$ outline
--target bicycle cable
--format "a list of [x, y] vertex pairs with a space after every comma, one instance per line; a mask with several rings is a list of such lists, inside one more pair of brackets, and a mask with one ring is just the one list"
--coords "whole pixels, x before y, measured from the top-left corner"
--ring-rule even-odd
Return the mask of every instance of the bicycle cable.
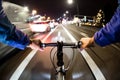
[[[54, 69], [55, 69], [56, 73], [57, 72], [54, 62], [54, 60], [52, 60], [52, 52], [55, 47], [53, 47], [50, 52], [50, 59]], [[54, 59], [55, 53], [58, 53], [56, 52], [55, 52], [53, 57]]]
[[[54, 47], [53, 47], [50, 52], [50, 59], [53, 66], [56, 72], [57, 72], [54, 61], [55, 57], [55, 56], [57, 53], [57, 51], [54, 52], [53, 59], [52, 58], [52, 51], [56, 48]], [[73, 60], [75, 55], [74, 54], [75, 51], [72, 47], [73, 55], [71, 60], [69, 60], [69, 63], [65, 69], [67, 71], [70, 67], [71, 64], [72, 66]], [[67, 48], [66, 46], [65, 48]]]

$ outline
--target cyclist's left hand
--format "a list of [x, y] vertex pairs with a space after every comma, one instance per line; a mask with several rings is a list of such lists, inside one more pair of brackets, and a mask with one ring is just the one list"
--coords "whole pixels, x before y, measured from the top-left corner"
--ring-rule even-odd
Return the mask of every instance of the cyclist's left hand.
[[43, 48], [40, 47], [41, 41], [39, 40], [31, 40], [30, 44], [27, 46], [30, 47], [31, 49], [40, 50], [38, 51], [43, 51]]

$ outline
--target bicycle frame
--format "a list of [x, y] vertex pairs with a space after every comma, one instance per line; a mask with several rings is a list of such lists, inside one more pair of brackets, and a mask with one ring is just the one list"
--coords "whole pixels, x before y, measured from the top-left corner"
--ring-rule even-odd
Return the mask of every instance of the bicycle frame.
[[55, 80], [65, 80], [65, 76], [66, 72], [64, 69], [63, 55], [63, 43], [58, 42], [57, 51], [57, 67], [58, 65], [57, 73], [57, 77], [56, 75], [57, 79]]

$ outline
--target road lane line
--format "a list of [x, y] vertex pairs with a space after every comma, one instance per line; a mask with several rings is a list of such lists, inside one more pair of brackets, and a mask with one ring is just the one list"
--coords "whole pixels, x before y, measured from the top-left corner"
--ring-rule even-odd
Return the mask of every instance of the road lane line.
[[20, 76], [28, 64], [35, 54], [36, 54], [37, 50], [32, 50], [29, 54], [22, 62], [18, 67], [10, 78], [10, 80], [18, 80]]
[[31, 30], [29, 29], [31, 28], [24, 28], [26, 29], [21, 29], [22, 32], [27, 31]]
[[[86, 61], [90, 68], [93, 73], [93, 74], [96, 79], [97, 80], [106, 80], [100, 69], [98, 67], [94, 61], [90, 56], [85, 49], [81, 51], [80, 50], [79, 48], [79, 50], [82, 55]], [[72, 42], [77, 42], [77, 40], [68, 32], [66, 28], [62, 25], [62, 27], [70, 38]]]
[[[28, 55], [21, 63], [17, 68], [10, 78], [10, 80], [18, 80], [25, 69], [26, 67], [34, 56], [36, 54], [37, 50], [32, 50]], [[54, 32], [57, 27], [47, 35], [43, 40], [43, 42]]]
[[42, 40], [43, 44], [49, 36], [58, 28], [56, 26], [55, 29], [54, 29]]
[[80, 32], [81, 35], [85, 37], [88, 37], [88, 35], [82, 32]]

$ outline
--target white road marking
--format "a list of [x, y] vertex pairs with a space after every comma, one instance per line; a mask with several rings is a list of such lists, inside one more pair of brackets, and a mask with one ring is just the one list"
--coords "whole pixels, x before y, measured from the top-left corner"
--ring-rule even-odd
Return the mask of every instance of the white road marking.
[[[25, 69], [26, 67], [29, 63], [35, 54], [36, 54], [37, 50], [32, 50], [29, 54], [21, 63], [15, 71], [10, 78], [10, 80], [18, 80]], [[57, 27], [47, 35], [43, 40], [43, 42], [54, 32]]]
[[[79, 50], [82, 55], [86, 61], [94, 75], [96, 79], [97, 80], [106, 80], [104, 76], [94, 61], [89, 55], [86, 50], [82, 50], [82, 51]], [[72, 42], [77, 42], [77, 41], [67, 30], [63, 25], [62, 27], [66, 32], [67, 34], [70, 38]], [[86, 36], [85, 35], [85, 37], [86, 37]]]
[[63, 41], [64, 43], [66, 41], [64, 37], [61, 36], [61, 32], [59, 31], [58, 30], [58, 35], [57, 36], [52, 38], [51, 42]]
[[88, 35], [84, 33], [80, 32], [81, 35], [85, 37], [88, 37]]
[[10, 80], [18, 80], [20, 76], [28, 64], [35, 54], [36, 54], [37, 50], [32, 50], [29, 54], [22, 62], [18, 67], [10, 78]]
[[58, 28], [56, 26], [55, 29], [50, 32], [42, 41], [44, 43], [49, 36]]
[[31, 29], [29, 28], [24, 28], [26, 29], [22, 29], [20, 30], [24, 32], [25, 31], [29, 31]]

